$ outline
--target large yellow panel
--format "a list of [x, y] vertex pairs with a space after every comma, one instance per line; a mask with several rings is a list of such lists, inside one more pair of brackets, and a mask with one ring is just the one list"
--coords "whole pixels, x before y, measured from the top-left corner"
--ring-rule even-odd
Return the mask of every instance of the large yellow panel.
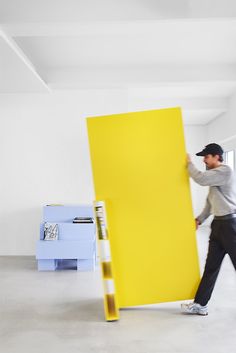
[[116, 290], [119, 307], [124, 307], [170, 301], [189, 299], [193, 298], [199, 282], [199, 267], [196, 243], [194, 219], [192, 208], [188, 174], [186, 167], [186, 157], [181, 112], [179, 108], [166, 109], [88, 118], [87, 121], [96, 200], [105, 200], [109, 230], [109, 234]]

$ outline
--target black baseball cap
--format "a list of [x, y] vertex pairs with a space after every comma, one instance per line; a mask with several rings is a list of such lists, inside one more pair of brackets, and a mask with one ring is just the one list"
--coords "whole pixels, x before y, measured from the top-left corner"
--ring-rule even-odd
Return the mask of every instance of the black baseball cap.
[[198, 156], [204, 156], [210, 154], [214, 156], [215, 155], [223, 155], [224, 152], [221, 146], [215, 143], [211, 143], [207, 145], [206, 145], [204, 149], [201, 151], [195, 154]]

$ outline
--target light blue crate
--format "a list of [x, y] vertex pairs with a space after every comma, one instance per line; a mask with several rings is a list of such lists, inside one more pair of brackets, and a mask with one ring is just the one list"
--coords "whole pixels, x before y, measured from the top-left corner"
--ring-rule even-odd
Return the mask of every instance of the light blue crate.
[[36, 259], [88, 259], [93, 258], [94, 252], [94, 241], [46, 241], [42, 240], [37, 242], [36, 253]]
[[[65, 223], [57, 222], [58, 226], [58, 240], [94, 240], [96, 231], [95, 223], [81, 224], [69, 223]], [[44, 240], [44, 223], [43, 221], [40, 225], [40, 240]]]
[[[45, 206], [43, 209], [43, 221], [40, 225], [40, 239], [37, 243], [36, 248], [36, 258], [38, 262], [38, 271], [48, 271], [57, 269], [58, 263], [62, 260], [77, 260], [77, 271], [93, 271], [97, 262], [96, 229], [95, 223], [85, 223], [81, 224], [73, 223], [73, 219], [76, 217], [94, 217], [93, 207], [86, 205], [75, 205], [73, 206]], [[44, 240], [44, 222], [58, 223], [59, 233], [58, 240], [48, 241]]]

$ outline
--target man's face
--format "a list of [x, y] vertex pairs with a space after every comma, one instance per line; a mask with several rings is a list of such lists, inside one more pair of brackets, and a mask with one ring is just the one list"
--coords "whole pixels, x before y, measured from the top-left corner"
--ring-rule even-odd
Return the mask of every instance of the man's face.
[[218, 160], [219, 162], [219, 156], [217, 155], [214, 156], [210, 154], [209, 154], [205, 156], [204, 155], [203, 161], [206, 165], [208, 169], [212, 169], [216, 167], [217, 165]]

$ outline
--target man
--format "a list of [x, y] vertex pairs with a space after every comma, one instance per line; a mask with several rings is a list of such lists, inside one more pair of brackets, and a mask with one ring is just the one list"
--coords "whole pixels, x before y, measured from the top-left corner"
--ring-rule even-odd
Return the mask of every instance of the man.
[[206, 220], [210, 214], [215, 215], [211, 227], [208, 252], [204, 272], [193, 303], [181, 305], [183, 311], [190, 314], [207, 315], [208, 313], [207, 304], [210, 298], [225, 254], [229, 255], [236, 270], [236, 198], [234, 174], [230, 167], [222, 163], [224, 150], [218, 144], [212, 143], [206, 146], [202, 151], [196, 154], [198, 156], [204, 156], [203, 160], [206, 165], [207, 170], [204, 172], [199, 171], [193, 164], [189, 155], [187, 155], [187, 162], [189, 174], [195, 182], [203, 186], [209, 186], [209, 192], [207, 197], [206, 204], [202, 212], [196, 219], [196, 228]]

